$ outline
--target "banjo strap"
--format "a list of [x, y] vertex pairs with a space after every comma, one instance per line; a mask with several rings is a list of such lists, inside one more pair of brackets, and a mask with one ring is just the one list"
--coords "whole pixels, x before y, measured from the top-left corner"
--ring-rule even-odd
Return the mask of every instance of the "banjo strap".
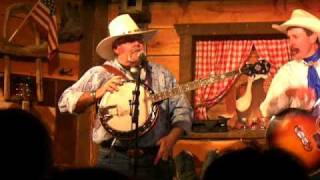
[[101, 66], [105, 68], [104, 69], [110, 73], [114, 74], [114, 75], [123, 77], [124, 79], [128, 80], [128, 79], [125, 74], [118, 69], [112, 66], [105, 64]]
[[[124, 74], [126, 73], [124, 73], [118, 69], [110, 65], [106, 64], [102, 65], [103, 68], [110, 73], [114, 74], [114, 75], [123, 77], [126, 80], [128, 80], [128, 77]], [[148, 77], [146, 79], [146, 83], [147, 85], [151, 85], [152, 83], [152, 79], [147, 75], [146, 76]], [[150, 73], [147, 70], [147, 74]]]

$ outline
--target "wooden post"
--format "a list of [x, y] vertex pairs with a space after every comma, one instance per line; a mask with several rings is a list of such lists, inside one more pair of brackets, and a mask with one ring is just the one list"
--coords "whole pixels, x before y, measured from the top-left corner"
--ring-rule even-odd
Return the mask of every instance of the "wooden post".
[[43, 75], [42, 70], [42, 65], [41, 58], [36, 58], [36, 88], [37, 98], [38, 102], [42, 102], [43, 100], [43, 86], [42, 73]]
[[[107, 25], [108, 5], [108, 1], [94, 0], [91, 1], [83, 0], [81, 8], [81, 18], [83, 33], [85, 36], [81, 39], [80, 46], [79, 75], [80, 76], [87, 70], [94, 65], [100, 65], [101, 62], [96, 53], [95, 49], [100, 40], [107, 36], [107, 31], [106, 29]], [[96, 158], [97, 150], [95, 144], [92, 143], [91, 135], [93, 124], [95, 110], [96, 109], [92, 107], [87, 109], [84, 113], [79, 114], [77, 124], [77, 136], [76, 143], [75, 162], [76, 166], [93, 166], [96, 162]]]
[[[43, 77], [42, 79], [43, 74], [42, 69], [42, 65], [41, 58], [36, 58], [36, 63], [35, 61], [36, 67], [36, 90], [37, 98], [38, 102], [42, 102], [43, 100]], [[36, 46], [39, 46], [40, 44], [40, 36], [38, 31], [35, 31], [35, 42]]]
[[4, 98], [6, 101], [10, 100], [11, 96], [10, 91], [10, 82], [11, 66], [10, 57], [8, 55], [4, 55], [4, 65], [5, 63], [4, 68]]

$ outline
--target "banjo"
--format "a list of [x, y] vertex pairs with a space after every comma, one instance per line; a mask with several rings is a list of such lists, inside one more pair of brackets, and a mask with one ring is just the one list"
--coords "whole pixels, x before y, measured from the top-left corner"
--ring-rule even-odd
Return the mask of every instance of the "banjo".
[[257, 74], [268, 74], [271, 65], [265, 60], [261, 60], [253, 64], [246, 64], [241, 69], [229, 72], [219, 75], [213, 75], [207, 78], [197, 80], [183, 84], [162, 92], [156, 93], [149, 87], [145, 84], [142, 83], [139, 88], [140, 89], [139, 104], [139, 111], [140, 109], [137, 126], [133, 128], [132, 121], [132, 112], [133, 110], [131, 104], [133, 98], [132, 93], [136, 87], [136, 83], [133, 81], [127, 81], [121, 86], [120, 86], [118, 91], [111, 93], [109, 92], [105, 93], [100, 102], [98, 111], [98, 115], [102, 125], [106, 131], [116, 138], [130, 140], [136, 138], [135, 134], [137, 130], [138, 136], [142, 136], [154, 126], [157, 120], [159, 113], [159, 108], [158, 106], [161, 101], [173, 96], [181, 94], [215, 82], [238, 74], [245, 74], [251, 76]]

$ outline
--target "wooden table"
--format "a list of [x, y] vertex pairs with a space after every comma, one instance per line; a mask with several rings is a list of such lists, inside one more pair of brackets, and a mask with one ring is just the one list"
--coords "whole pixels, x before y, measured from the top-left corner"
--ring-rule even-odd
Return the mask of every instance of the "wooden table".
[[248, 142], [254, 141], [262, 146], [266, 146], [266, 131], [263, 129], [256, 130], [231, 130], [227, 132], [215, 132], [199, 133], [193, 132], [179, 140], [176, 144], [173, 151], [173, 158], [181, 152], [181, 151], [186, 150], [190, 152], [194, 155], [194, 160], [197, 174], [199, 175], [201, 171], [202, 165], [206, 158], [209, 151], [217, 150], [221, 152], [228, 150], [234, 150], [241, 149], [248, 146]]

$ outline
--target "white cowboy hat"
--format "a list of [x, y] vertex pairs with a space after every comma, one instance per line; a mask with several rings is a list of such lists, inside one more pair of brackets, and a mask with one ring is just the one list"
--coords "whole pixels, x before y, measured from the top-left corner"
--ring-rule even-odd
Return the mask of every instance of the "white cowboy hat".
[[128, 14], [122, 14], [113, 19], [110, 23], [108, 27], [110, 36], [103, 39], [99, 42], [96, 48], [96, 51], [98, 55], [104, 59], [109, 60], [113, 59], [114, 57], [114, 53], [112, 47], [113, 42], [118, 38], [120, 37], [132, 35], [141, 34], [143, 37], [143, 41], [147, 41], [152, 38], [155, 34], [156, 30], [148, 30], [142, 31]]
[[300, 9], [297, 9], [293, 11], [291, 16], [290, 19], [280, 25], [273, 24], [272, 27], [273, 28], [282, 32], [286, 34], [289, 27], [301, 27], [309, 30], [313, 32], [318, 33], [318, 37], [320, 37], [320, 20], [315, 16], [311, 14], [304, 10]]

